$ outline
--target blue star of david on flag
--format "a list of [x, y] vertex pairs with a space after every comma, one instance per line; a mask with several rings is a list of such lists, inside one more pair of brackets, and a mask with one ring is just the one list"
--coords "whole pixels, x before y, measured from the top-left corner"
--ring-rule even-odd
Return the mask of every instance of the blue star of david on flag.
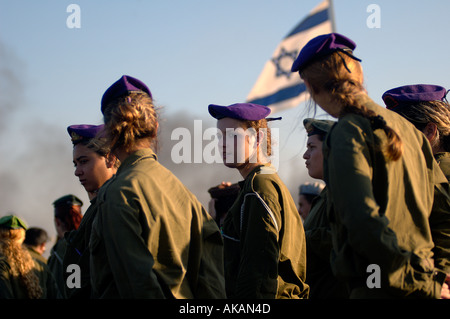
[[289, 79], [292, 74], [291, 69], [292, 64], [295, 60], [298, 54], [298, 50], [288, 51], [284, 48], [282, 47], [280, 52], [278, 56], [270, 60], [275, 64], [276, 68], [276, 77], [285, 76]]
[[333, 24], [331, 11], [331, 0], [324, 0], [310, 12], [308, 16], [301, 21], [281, 42], [265, 65], [255, 84], [247, 97], [247, 102], [268, 106], [272, 109], [272, 113], [281, 110], [297, 106], [308, 98], [307, 88], [298, 73], [291, 73], [290, 70], [293, 62], [297, 57], [303, 46], [311, 39], [319, 35], [333, 32]]

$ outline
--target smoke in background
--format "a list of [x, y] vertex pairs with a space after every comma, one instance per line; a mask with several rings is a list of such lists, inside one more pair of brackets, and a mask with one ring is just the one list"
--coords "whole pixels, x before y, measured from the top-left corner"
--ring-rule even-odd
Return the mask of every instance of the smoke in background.
[[41, 227], [47, 231], [52, 238], [56, 235], [53, 220], [53, 211], [52, 202], [59, 197], [69, 193], [79, 196], [84, 202], [88, 203], [87, 195], [82, 187], [77, 182], [73, 174], [72, 155], [72, 148], [65, 129], [54, 124], [48, 123], [36, 118], [31, 118], [27, 113], [31, 104], [26, 98], [26, 92], [28, 75], [26, 71], [26, 66], [20, 58], [0, 41], [0, 186], [0, 216], [14, 214], [24, 219], [29, 226]]
[[[0, 43], [0, 213], [0, 217], [9, 214], [15, 214], [24, 219], [28, 225], [45, 229], [52, 238], [50, 249], [56, 236], [53, 219], [53, 201], [66, 194], [74, 194], [84, 202], [82, 212], [86, 211], [89, 205], [87, 194], [74, 175], [74, 168], [72, 162], [72, 144], [65, 128], [39, 119], [26, 117], [26, 110], [31, 104], [25, 99], [27, 73], [23, 70], [27, 67]], [[201, 142], [203, 147], [211, 141], [194, 141], [194, 120], [202, 120], [202, 131], [215, 126], [216, 122], [206, 113], [204, 118], [199, 118], [189, 114], [166, 114], [163, 107], [160, 118], [159, 149], [157, 153], [159, 161], [170, 170], [193, 192], [206, 208], [210, 199], [208, 189], [225, 181], [235, 182], [242, 179], [237, 170], [228, 168], [220, 163], [209, 164], [201, 163], [183, 163], [177, 164], [172, 161], [171, 154], [172, 148], [181, 140], [171, 140], [172, 130], [182, 127], [187, 128], [190, 132], [191, 145]], [[293, 156], [284, 157], [284, 153], [290, 146], [285, 142], [286, 136], [281, 133], [279, 175], [289, 188], [295, 201], [297, 201], [297, 191], [300, 184], [308, 179], [300, 152]], [[300, 150], [305, 145], [303, 140], [295, 146]]]
[[[194, 163], [194, 153], [192, 149], [190, 163], [181, 163], [177, 164], [172, 160], [171, 155], [173, 147], [182, 142], [190, 143], [193, 148], [195, 142], [197, 148], [201, 142], [202, 149], [212, 141], [195, 139], [194, 128], [194, 121], [201, 120], [202, 132], [210, 127], [215, 127], [215, 120], [207, 118], [194, 117], [187, 113], [182, 113], [171, 115], [165, 115], [163, 110], [160, 119], [159, 146], [157, 154], [159, 162], [173, 172], [202, 203], [206, 208], [210, 198], [207, 190], [211, 187], [218, 185], [223, 181], [227, 181], [236, 182], [241, 178], [237, 170], [230, 169], [219, 163], [205, 164], [207, 163]], [[178, 128], [186, 128], [191, 133], [177, 139], [171, 140], [172, 132]]]
[[23, 85], [20, 78], [23, 73], [23, 63], [15, 55], [15, 54], [0, 42], [0, 117], [0, 134], [3, 134], [6, 129], [7, 129], [9, 120], [14, 110], [21, 107], [23, 103], [22, 93], [23, 91]]

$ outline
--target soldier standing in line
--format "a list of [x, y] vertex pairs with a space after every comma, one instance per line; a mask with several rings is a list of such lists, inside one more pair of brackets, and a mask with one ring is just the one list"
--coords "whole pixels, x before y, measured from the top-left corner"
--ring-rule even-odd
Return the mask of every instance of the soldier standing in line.
[[78, 229], [83, 216], [81, 210], [83, 203], [79, 198], [72, 194], [68, 194], [59, 198], [53, 202], [54, 210], [54, 220], [57, 233], [57, 240], [51, 251], [47, 264], [54, 276], [60, 292], [64, 298], [66, 298], [65, 289], [66, 284], [65, 277], [66, 268], [64, 270], [63, 260], [67, 247], [67, 243], [64, 237], [65, 233]]
[[[450, 106], [446, 99], [447, 90], [442, 86], [423, 84], [407, 85], [391, 89], [385, 92], [382, 96], [387, 108], [401, 115], [409, 121], [426, 136], [432, 148], [433, 154], [442, 171], [448, 180], [450, 180]], [[441, 269], [447, 273], [450, 273], [450, 236], [450, 191], [448, 183], [443, 183], [435, 186], [435, 196], [433, 206], [433, 210], [429, 218], [430, 222], [430, 226], [435, 246], [434, 251], [435, 266]]]
[[[328, 134], [324, 146], [324, 179], [329, 189], [329, 197], [327, 211], [331, 223], [333, 248], [331, 258], [332, 269], [337, 278], [346, 282], [350, 290], [350, 298], [449, 298], [448, 287], [449, 276], [441, 269], [434, 266], [433, 251], [434, 246], [428, 217], [432, 214], [435, 185], [448, 182], [434, 159], [431, 147], [426, 137], [401, 116], [374, 103], [367, 94], [363, 84], [363, 74], [360, 60], [352, 54], [356, 44], [345, 36], [335, 33], [315, 37], [304, 46], [292, 67], [293, 73], [298, 71], [313, 99], [326, 113], [340, 119]], [[377, 269], [375, 284], [367, 285], [368, 269]]]
[[43, 255], [46, 250], [46, 244], [49, 240], [47, 232], [43, 229], [36, 227], [31, 227], [26, 230], [26, 236], [24, 242], [24, 244], [28, 249], [33, 258], [35, 258], [47, 264], [47, 259]]
[[[90, 205], [86, 211], [81, 221], [79, 228], [65, 234], [65, 239], [67, 243], [67, 249], [63, 259], [63, 269], [67, 269], [68, 266], [74, 264], [80, 266], [80, 287], [69, 287], [65, 285], [67, 298], [80, 298], [87, 299], [91, 298], [89, 243], [91, 232], [92, 222], [97, 212], [97, 194], [101, 186], [108, 180], [114, 176], [120, 163], [105, 145], [105, 139], [100, 137], [104, 125], [71, 125], [67, 129], [73, 144], [73, 161], [75, 168], [74, 173], [87, 192], [90, 200]], [[64, 271], [66, 281], [71, 273]]]
[[314, 199], [320, 194], [323, 189], [325, 185], [320, 182], [307, 182], [300, 185], [299, 187], [298, 210], [303, 222], [305, 221], [309, 214], [311, 209], [311, 205]]
[[27, 226], [23, 220], [13, 215], [8, 215], [0, 218], [0, 299], [56, 299], [61, 297], [54, 278], [50, 270], [46, 264], [38, 259], [32, 257], [28, 250], [23, 244], [25, 237]]
[[424, 133], [431, 144], [434, 156], [445, 176], [450, 180], [450, 106], [446, 99], [447, 90], [442, 86], [422, 84], [416, 85], [407, 85], [391, 89], [385, 92], [382, 96], [387, 108], [401, 115], [413, 124], [416, 128]]
[[[307, 269], [306, 282], [311, 287], [310, 294], [310, 299], [344, 299], [348, 298], [348, 291], [346, 286], [333, 275], [330, 262], [330, 257], [332, 248], [331, 227], [327, 214], [328, 188], [325, 186], [317, 197], [313, 199], [310, 212], [304, 223], [307, 248]], [[303, 121], [308, 136], [307, 143], [307, 149], [303, 156], [309, 174], [312, 178], [323, 180], [323, 143], [328, 133], [336, 122], [328, 120], [320, 120], [308, 118]]]
[[223, 226], [226, 291], [229, 298], [308, 298], [309, 288], [305, 282], [306, 268], [306, 246], [303, 226], [292, 196], [269, 161], [271, 153], [271, 136], [266, 117], [270, 112], [269, 108], [261, 105], [246, 103], [237, 103], [229, 106], [209, 105], [208, 111], [217, 121], [217, 126], [221, 133], [222, 137], [219, 143], [219, 149], [222, 143], [224, 166], [237, 169], [244, 179], [239, 183], [240, 191], [236, 200], [227, 213]]
[[225, 291], [223, 273], [223, 242], [217, 225], [198, 200], [173, 174], [159, 163], [152, 147], [156, 144], [158, 121], [152, 95], [148, 87], [138, 79], [124, 75], [107, 89], [102, 97], [101, 110], [104, 116], [105, 128], [104, 133], [112, 153], [116, 155], [121, 163], [116, 175], [101, 188], [97, 197], [98, 211], [93, 222], [90, 244], [91, 280], [94, 298], [225, 298]]

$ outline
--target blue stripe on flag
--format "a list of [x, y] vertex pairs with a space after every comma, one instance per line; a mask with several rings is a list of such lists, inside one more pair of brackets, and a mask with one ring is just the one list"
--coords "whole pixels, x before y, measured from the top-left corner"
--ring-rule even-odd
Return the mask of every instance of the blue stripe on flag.
[[329, 20], [328, 9], [328, 8], [325, 9], [321, 11], [320, 11], [313, 15], [307, 17], [296, 26], [285, 38], [287, 38], [295, 34], [311, 28], [324, 22], [328, 20]]
[[265, 106], [278, 103], [295, 97], [306, 91], [306, 87], [304, 83], [300, 83], [295, 85], [282, 89], [271, 95], [264, 97], [252, 100], [247, 102], [256, 104], [265, 105]]

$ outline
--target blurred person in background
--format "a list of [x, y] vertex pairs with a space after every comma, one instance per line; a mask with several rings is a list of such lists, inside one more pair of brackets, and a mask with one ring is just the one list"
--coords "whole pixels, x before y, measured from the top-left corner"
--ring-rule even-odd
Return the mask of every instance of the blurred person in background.
[[44, 229], [36, 227], [31, 227], [26, 230], [26, 235], [24, 243], [29, 250], [32, 257], [40, 260], [45, 263], [47, 263], [47, 259], [43, 255], [46, 250], [46, 245], [49, 239], [47, 232]]
[[67, 243], [64, 237], [65, 233], [78, 229], [79, 226], [83, 217], [81, 209], [83, 203], [79, 198], [72, 194], [68, 194], [59, 198], [53, 202], [54, 210], [54, 221], [57, 234], [57, 240], [55, 244], [52, 248], [47, 263], [55, 278], [59, 290], [64, 298], [66, 298], [65, 290], [66, 282], [65, 277], [66, 269], [64, 269], [63, 260], [67, 247]]
[[[311, 209], [311, 205], [314, 199], [320, 194], [323, 189], [325, 185], [320, 182], [307, 182], [300, 185], [299, 187], [298, 210], [303, 222], [305, 221]], [[309, 160], [305, 156], [310, 156], [308, 150], [304, 154], [304, 159]], [[321, 165], [318, 162], [317, 165]], [[313, 164], [307, 164], [310, 165], [315, 165]]]
[[23, 244], [25, 238], [27, 227], [26, 223], [18, 217], [13, 215], [8, 215], [0, 218], [0, 299], [52, 299], [61, 298], [55, 280], [50, 271], [45, 263], [32, 257], [28, 250]]

